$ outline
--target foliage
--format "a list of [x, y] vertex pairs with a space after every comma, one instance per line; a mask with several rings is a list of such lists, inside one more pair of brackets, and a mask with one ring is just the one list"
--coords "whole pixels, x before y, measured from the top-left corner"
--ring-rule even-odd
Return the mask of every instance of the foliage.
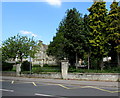
[[12, 63], [2, 62], [2, 71], [11, 71], [13, 68], [14, 63]]
[[67, 13], [65, 20], [65, 30], [64, 37], [66, 40], [65, 46], [64, 48], [65, 54], [66, 52], [68, 56], [67, 58], [71, 61], [73, 62], [70, 62], [71, 64], [74, 63], [73, 64], [78, 62], [78, 57], [82, 57], [84, 52], [83, 48], [84, 44], [84, 36], [82, 34], [83, 25], [83, 21], [82, 16], [76, 8], [72, 8], [74, 9], [67, 10], [66, 15]]
[[[119, 20], [120, 16], [119, 14], [120, 7], [118, 7], [117, 2], [113, 2], [111, 5], [111, 10], [108, 15], [105, 2], [102, 0], [94, 0], [94, 1], [93, 5], [87, 10], [91, 13], [88, 15], [84, 15], [83, 19], [81, 15], [75, 8], [67, 10], [66, 15], [60, 24], [55, 37], [53, 39], [48, 48], [48, 54], [55, 56], [56, 58], [60, 60], [64, 58], [64, 57], [68, 58], [71, 65], [77, 62], [78, 58], [81, 58], [85, 60], [86, 61], [88, 60], [87, 64], [89, 65], [88, 70], [90, 66], [90, 68], [94, 68], [98, 69], [101, 68], [101, 70], [104, 68], [103, 57], [110, 56], [114, 55], [113, 56], [112, 61], [116, 56], [118, 52], [118, 59], [120, 58], [119, 53], [120, 55], [119, 40], [120, 36], [119, 32], [120, 26], [119, 28], [120, 18]], [[115, 50], [116, 52], [116, 53], [114, 52]], [[118, 62], [120, 61], [119, 59]]]
[[[106, 3], [102, 0], [94, 0], [94, 1], [93, 5], [87, 10], [90, 12], [89, 15], [84, 15], [84, 17], [82, 17], [82, 15], [76, 8], [70, 9], [67, 10], [65, 16], [60, 23], [59, 26], [56, 31], [56, 35], [53, 37], [53, 41], [51, 41], [49, 45], [47, 50], [47, 54], [50, 55], [54, 56], [58, 61], [58, 63], [65, 58], [66, 58], [70, 61], [68, 62], [72, 65], [76, 65], [74, 64], [77, 63], [79, 58], [83, 59], [88, 65], [88, 69], [90, 68], [94, 70], [80, 69], [76, 69], [75, 66], [70, 67], [69, 71], [74, 72], [72, 71], [79, 72], [108, 72], [118, 72], [120, 68], [115, 65], [120, 65], [120, 32], [119, 34], [120, 28], [120, 7], [118, 7], [118, 2], [113, 2], [110, 6], [111, 10], [107, 14]], [[23, 58], [28, 58], [26, 57], [30, 56], [34, 58], [34, 54], [38, 51], [39, 51], [39, 47], [41, 46], [41, 42], [39, 42], [37, 46], [36, 43], [33, 39], [31, 39], [23, 36], [17, 35], [6, 40], [3, 44], [2, 48], [3, 52], [2, 53], [3, 59], [4, 61], [10, 58], [16, 59], [14, 58], [18, 57], [22, 61]], [[60, 70], [60, 66], [54, 66], [45, 64], [44, 67], [40, 67], [40, 65], [36, 65], [32, 67], [33, 72], [37, 73], [42, 72], [59, 72]], [[103, 64], [103, 58], [106, 57], [110, 57], [113, 59], [109, 62], [104, 62]], [[106, 70], [101, 71], [98, 69], [102, 69], [104, 68]], [[32, 47], [32, 49], [29, 48]]]
[[97, 69], [93, 69], [87, 70], [89, 69], [84, 69], [78, 68], [80, 69], [73, 68], [69, 68], [68, 72], [71, 73], [120, 73], [120, 67], [114, 67], [111, 69], [107, 69], [101, 70]]
[[64, 58], [65, 54], [64, 49], [63, 51], [64, 45], [65, 40], [63, 35], [64, 31], [64, 20], [62, 20], [59, 25], [59, 28], [57, 30], [56, 36], [53, 37], [53, 41], [51, 42], [50, 43], [47, 50], [47, 54], [50, 55], [55, 56], [56, 59], [60, 60]]
[[40, 65], [36, 64], [31, 66], [35, 67], [40, 67]]
[[16, 66], [13, 66], [12, 71], [16, 72]]
[[[18, 34], [19, 35], [15, 36], [9, 38], [3, 42], [2, 47], [2, 57], [4, 61], [9, 59], [13, 59], [14, 60], [16, 58], [20, 59], [22, 63], [22, 59], [24, 58], [27, 58], [29, 56], [34, 57], [35, 52], [36, 54], [37, 49], [35, 49], [36, 47], [36, 42], [32, 39], [34, 38], [31, 39], [25, 36], [21, 36]], [[31, 48], [33, 49], [30, 49]]]
[[23, 61], [21, 65], [21, 71], [30, 71], [30, 65], [32, 67], [30, 63], [31, 62], [25, 61]]
[[106, 23], [107, 9], [105, 7], [105, 2], [94, 2], [94, 3], [88, 10], [90, 13], [88, 17], [89, 17], [89, 21], [90, 33], [91, 37], [90, 35], [90, 40], [89, 40], [91, 44], [94, 48], [91, 49], [93, 49], [92, 52], [93, 55], [98, 58], [98, 64], [101, 69], [102, 69], [102, 65], [103, 63], [102, 61], [103, 57], [107, 55], [108, 51], [107, 48], [108, 50], [107, 44], [108, 46], [106, 39], [107, 34], [106, 33]]
[[83, 27], [82, 34], [84, 37], [84, 45], [82, 46], [84, 50], [84, 58], [82, 58], [86, 61], [87, 61], [88, 68], [89, 70], [91, 66], [92, 67], [90, 64], [90, 57], [92, 53], [92, 51], [91, 51], [93, 47], [92, 46], [89, 41], [91, 36], [90, 35], [90, 30], [89, 23], [89, 19], [88, 15], [85, 14], [83, 20]]
[[[120, 30], [120, 7], [118, 7], [118, 2], [113, 2], [110, 6], [111, 10], [110, 10], [106, 20], [107, 20], [107, 25], [108, 25], [106, 29], [107, 31], [107, 36], [108, 34], [107, 39], [107, 40], [110, 46], [110, 49], [109, 54], [112, 58], [112, 62], [116, 62], [117, 61], [117, 57], [120, 56], [120, 32], [119, 34]], [[118, 58], [118, 64], [120, 67], [120, 58]], [[117, 55], [119, 56], [116, 56]]]
[[42, 72], [42, 71], [41, 67], [33, 67], [32, 70], [33, 73], [37, 73], [38, 74]]
[[69, 63], [75, 63], [75, 60], [76, 62], [78, 58], [75, 59], [76, 55], [77, 56], [83, 55], [83, 51], [82, 46], [84, 40], [83, 39], [82, 34], [81, 36], [82, 30], [82, 23], [83, 21], [80, 13], [74, 8], [73, 9], [67, 10], [66, 15], [66, 17], [61, 21], [58, 29], [57, 30], [56, 36], [53, 39], [53, 40], [48, 47], [47, 53], [50, 55], [52, 55], [56, 57], [56, 58], [60, 60], [66, 58], [68, 58], [71, 62]]
[[38, 66], [34, 66], [33, 64], [32, 71], [33, 73], [37, 73], [46, 72], [60, 72], [60, 68], [61, 70], [60, 66], [56, 65], [57, 66], [51, 65], [46, 65], [42, 67]]

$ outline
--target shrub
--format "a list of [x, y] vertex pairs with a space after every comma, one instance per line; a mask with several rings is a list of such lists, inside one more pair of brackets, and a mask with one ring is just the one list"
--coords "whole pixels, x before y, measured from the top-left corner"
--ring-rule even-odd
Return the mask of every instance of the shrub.
[[44, 64], [43, 67], [62, 67], [59, 65], [54, 65]]
[[14, 63], [12, 63], [2, 62], [2, 71], [11, 71], [13, 67]]
[[40, 67], [38, 68], [33, 68], [32, 71], [34, 73], [40, 74], [38, 73], [42, 72], [42, 68]]
[[32, 66], [34, 67], [42, 67], [40, 65], [36, 64], [34, 65]]
[[49, 65], [48, 64], [44, 64], [43, 67], [48, 67]]
[[[30, 71], [30, 62], [26, 61], [23, 61], [22, 65], [21, 63], [21, 71]], [[32, 70], [32, 65], [31, 68]]]

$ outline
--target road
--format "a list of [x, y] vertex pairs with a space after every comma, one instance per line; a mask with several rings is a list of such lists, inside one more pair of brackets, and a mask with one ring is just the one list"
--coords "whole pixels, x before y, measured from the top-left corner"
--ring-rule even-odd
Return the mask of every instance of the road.
[[69, 84], [52, 83], [39, 81], [31, 82], [33, 81], [15, 80], [0, 80], [0, 83], [2, 83], [2, 89], [1, 87], [0, 91], [2, 91], [2, 96], [40, 96], [45, 97], [45, 96], [57, 98], [55, 97], [64, 97], [66, 98], [70, 96], [118, 96], [120, 92], [120, 88], [114, 87], [103, 87], [97, 86], [81, 85], [74, 85], [67, 83]]

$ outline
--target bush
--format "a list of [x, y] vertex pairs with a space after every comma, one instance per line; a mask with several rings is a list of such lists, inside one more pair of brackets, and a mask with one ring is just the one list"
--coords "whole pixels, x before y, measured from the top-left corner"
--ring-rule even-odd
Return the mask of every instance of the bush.
[[44, 66], [42, 67], [38, 66], [40, 67], [36, 66], [33, 65], [32, 70], [33, 73], [37, 73], [46, 72], [60, 72], [60, 68], [58, 67], [53, 67], [55, 66], [51, 67], [51, 66], [46, 67]]
[[36, 64], [34, 65], [32, 66], [34, 67], [42, 67], [40, 65]]
[[42, 68], [42, 72], [60, 72], [60, 68], [56, 67], [58, 68], [54, 67], [42, 67], [41, 70]]
[[101, 70], [92, 69], [88, 70], [89, 69], [84, 69], [78, 68], [78, 69], [71, 67], [68, 69], [68, 72], [77, 73], [120, 73], [120, 67], [115, 67], [111, 69]]
[[[22, 65], [21, 63], [21, 71], [30, 71], [30, 62], [26, 61], [23, 61]], [[32, 70], [32, 65], [31, 68]]]
[[42, 71], [41, 67], [37, 68], [33, 68], [32, 71], [33, 73], [37, 73], [38, 74], [42, 72]]
[[11, 71], [13, 68], [14, 63], [12, 63], [2, 62], [2, 71]]
[[54, 65], [44, 64], [43, 67], [62, 67], [59, 65]]
[[49, 67], [49, 65], [48, 64], [44, 64], [43, 67]]

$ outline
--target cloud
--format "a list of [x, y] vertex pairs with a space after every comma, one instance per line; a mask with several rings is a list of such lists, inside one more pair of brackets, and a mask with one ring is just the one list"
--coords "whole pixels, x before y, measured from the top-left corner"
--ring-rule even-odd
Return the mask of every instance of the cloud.
[[46, 3], [47, 1], [50, 5], [57, 6], [61, 6], [62, 2], [61, 0], [46, 0]]
[[25, 35], [29, 35], [35, 37], [37, 37], [37, 35], [29, 31], [23, 30], [21, 30], [20, 33]]
[[23, 30], [21, 30], [20, 33], [25, 34], [31, 34], [32, 32], [27, 31]]
[[31, 35], [34, 37], [37, 37], [37, 35], [32, 33]]

